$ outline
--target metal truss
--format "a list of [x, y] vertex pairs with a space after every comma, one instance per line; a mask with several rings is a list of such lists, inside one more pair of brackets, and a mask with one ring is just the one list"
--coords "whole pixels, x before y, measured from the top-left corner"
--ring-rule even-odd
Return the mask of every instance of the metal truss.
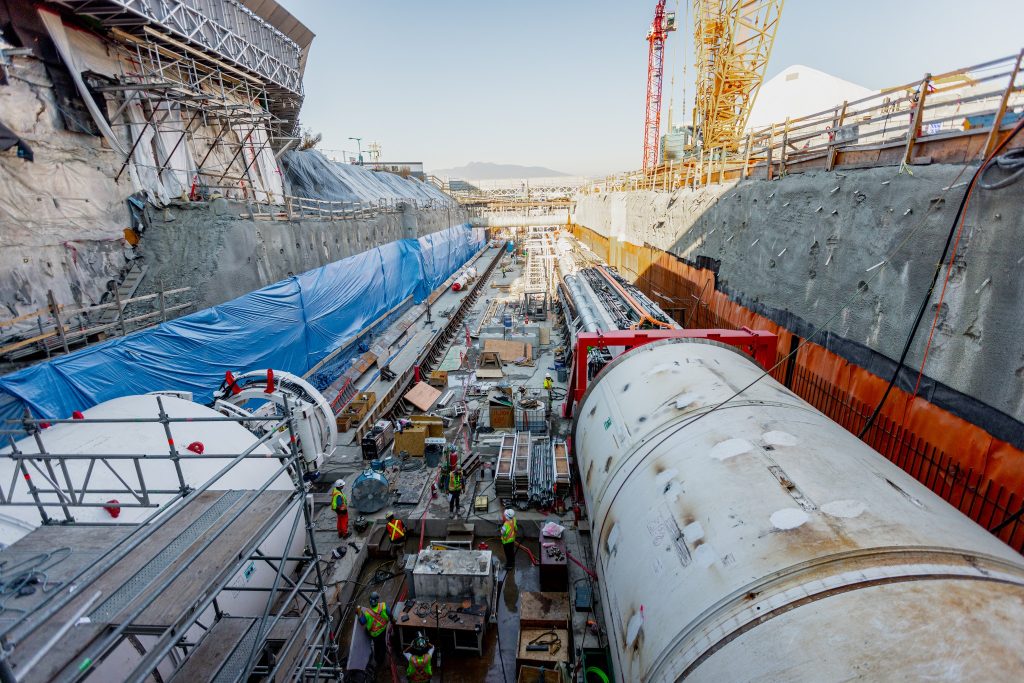
[[298, 97], [302, 97], [301, 49], [296, 43], [235, 0], [51, 0], [79, 14], [90, 17], [107, 28], [117, 28], [141, 36], [160, 33], [151, 27], [155, 24], [167, 31], [170, 38], [183, 41], [215, 58], [232, 64]]
[[[169, 438], [166, 454], [62, 454], [46, 451], [42, 419], [7, 420], [8, 426], [0, 431], [13, 448], [6, 456], [16, 462], [15, 480], [24, 479], [25, 485], [17, 488], [14, 481], [1, 493], [0, 504], [37, 506], [44, 524], [74, 524], [73, 509], [95, 507], [96, 495], [127, 494], [117, 507], [155, 509], [102, 556], [62, 583], [82, 588], [76, 591], [52, 590], [29, 611], [10, 609], [21, 614], [0, 623], [0, 677], [13, 681], [11, 658], [20, 659], [20, 679], [43, 658], [54, 655], [60, 639], [50, 639], [43, 648], [26, 650], [36, 633], [72, 610], [78, 610], [73, 621], [86, 614], [113, 610], [119, 619], [100, 637], [84, 645], [73, 656], [83, 663], [75, 680], [81, 680], [96, 671], [94, 665], [128, 641], [141, 658], [124, 680], [140, 683], [150, 680], [161, 663], [169, 660], [178, 668], [188, 661], [187, 655], [204, 641], [190, 642], [183, 636], [195, 625], [205, 633], [213, 627], [199, 620], [212, 609], [215, 621], [226, 617], [217, 600], [223, 591], [264, 593], [263, 614], [255, 618], [249, 634], [228, 660], [232, 680], [246, 680], [251, 675], [262, 675], [268, 680], [303, 678], [304, 673], [313, 669], [326, 680], [339, 680], [333, 621], [314, 533], [315, 523], [306, 500], [309, 470], [299, 447], [303, 409], [286, 397], [276, 409], [257, 416], [240, 414], [222, 417], [170, 417], [158, 396], [159, 417], [145, 418], [48, 420], [52, 423], [84, 424], [149, 422], [162, 424]], [[112, 569], [130, 559], [134, 551], [206, 493], [217, 489], [218, 480], [253, 457], [260, 445], [274, 440], [279, 467], [253, 488], [251, 501], [237, 511], [238, 517], [283, 474], [293, 482], [287, 499], [261, 534], [250, 539], [221, 577], [209, 586], [200, 601], [169, 624], [140, 626], [137, 622], [148, 604], [117, 603], [118, 591], [101, 597], [116, 604], [108, 609], [104, 600], [97, 606], [98, 593], [86, 601], [91, 585]], [[180, 455], [170, 437], [170, 424], [219, 421], [246, 424], [256, 421], [267, 428], [264, 436], [238, 454], [203, 454], [204, 459], [227, 459], [227, 463], [210, 479], [193, 489], [187, 484], [179, 464]], [[163, 568], [146, 578], [151, 595], [159, 596], [200, 560], [203, 547], [180, 553], [173, 568]], [[268, 564], [275, 572], [271, 587], [228, 585], [239, 570], [253, 562]], [[176, 478], [153, 485], [145, 480], [140, 460], [168, 460], [175, 465]], [[281, 556], [268, 556], [259, 549], [277, 526], [291, 517], [287, 540]], [[270, 634], [283, 618], [297, 616], [298, 622], [279, 651], [271, 652]], [[91, 485], [93, 470], [108, 467], [125, 488], [121, 489], [98, 488]], [[208, 534], [210, 544], [228, 531], [236, 514], [210, 521]], [[14, 434], [32, 434], [39, 452], [27, 453], [14, 447]], [[88, 460], [88, 474], [74, 479], [68, 472], [67, 462]], [[298, 557], [286, 554], [299, 534], [305, 535], [305, 549]], [[158, 494], [173, 494], [172, 498], [156, 505], [149, 497]], [[51, 518], [45, 508], [64, 510], [64, 520]], [[296, 652], [286, 671], [285, 660], [276, 653]], [[126, 461], [133, 462], [134, 476], [124, 475]], [[285, 567], [297, 562], [297, 575], [289, 576]], [[146, 647], [136, 635], [147, 635]], [[149, 570], [145, 564], [136, 576]]]

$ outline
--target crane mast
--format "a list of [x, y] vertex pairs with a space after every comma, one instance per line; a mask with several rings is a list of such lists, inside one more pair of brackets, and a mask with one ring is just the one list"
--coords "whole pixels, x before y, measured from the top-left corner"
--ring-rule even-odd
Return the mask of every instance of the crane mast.
[[649, 45], [644, 142], [643, 171], [647, 173], [653, 172], [658, 163], [662, 90], [664, 67], [664, 55], [665, 43], [668, 33], [675, 30], [675, 13], [665, 11], [666, 0], [659, 0], [656, 6], [654, 18], [647, 36]]
[[783, 0], [694, 0], [694, 41], [697, 81], [693, 123], [697, 143], [705, 150], [715, 150], [726, 156], [737, 153], [757, 93], [763, 81], [783, 5]]

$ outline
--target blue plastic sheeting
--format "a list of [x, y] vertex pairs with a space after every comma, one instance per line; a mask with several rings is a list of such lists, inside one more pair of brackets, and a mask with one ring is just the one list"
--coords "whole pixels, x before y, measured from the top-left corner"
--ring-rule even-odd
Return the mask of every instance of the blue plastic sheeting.
[[290, 193], [297, 196], [328, 201], [357, 202], [375, 202], [383, 198], [413, 200], [444, 206], [453, 206], [455, 201], [433, 184], [421, 181], [413, 177], [404, 177], [386, 172], [372, 171], [362, 166], [332, 162], [316, 150], [288, 151], [282, 156], [281, 164], [290, 187]]
[[128, 336], [99, 344], [0, 378], [0, 418], [20, 418], [26, 406], [36, 418], [68, 418], [71, 413], [117, 397], [160, 390], [190, 390], [199, 402], [209, 402], [228, 370], [237, 373], [266, 368], [302, 374], [373, 321], [411, 295], [417, 303], [448, 278], [483, 245], [467, 223], [418, 239], [399, 240], [290, 278], [225, 303]]

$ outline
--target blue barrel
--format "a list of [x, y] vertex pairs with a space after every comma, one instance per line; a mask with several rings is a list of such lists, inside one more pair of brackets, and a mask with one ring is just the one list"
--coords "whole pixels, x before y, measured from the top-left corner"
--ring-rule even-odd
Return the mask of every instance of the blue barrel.
[[514, 241], [510, 240], [506, 242], [506, 248], [508, 253], [513, 253], [515, 249]]

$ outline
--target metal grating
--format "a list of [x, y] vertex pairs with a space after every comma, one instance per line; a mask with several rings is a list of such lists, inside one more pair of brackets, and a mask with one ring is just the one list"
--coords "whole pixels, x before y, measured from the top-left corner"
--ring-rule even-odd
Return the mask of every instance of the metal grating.
[[245, 672], [243, 670], [250, 658], [251, 653], [256, 644], [256, 639], [261, 627], [263, 619], [256, 619], [212, 681], [212, 683], [234, 683], [240, 679]]
[[193, 45], [210, 55], [235, 65], [295, 95], [302, 96], [301, 48], [291, 39], [235, 0], [51, 0], [82, 15], [90, 17], [107, 27], [116, 28], [145, 35], [145, 26], [154, 24], [175, 39]]
[[204, 533], [209, 530], [220, 517], [246, 495], [245, 491], [227, 491], [189, 526], [90, 614], [90, 619], [95, 622], [108, 622], [152, 584], [171, 562], [180, 556], [182, 552]]

